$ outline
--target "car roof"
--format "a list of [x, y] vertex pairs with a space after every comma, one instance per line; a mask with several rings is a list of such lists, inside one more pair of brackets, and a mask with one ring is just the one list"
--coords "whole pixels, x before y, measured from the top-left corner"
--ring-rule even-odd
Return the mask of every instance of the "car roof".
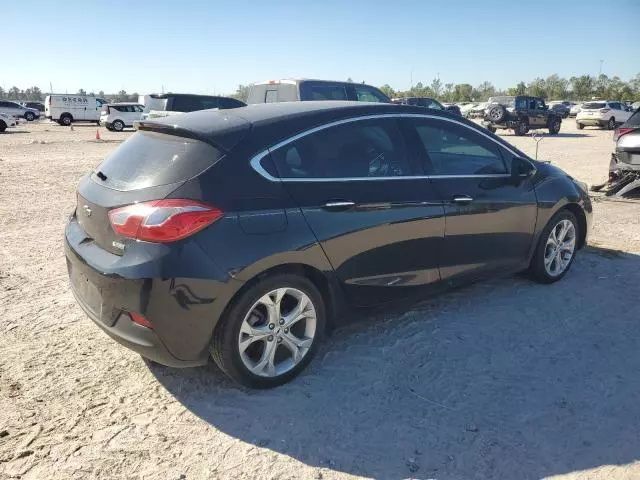
[[137, 102], [110, 102], [105, 105], [112, 106], [123, 106], [134, 105], [143, 106], [143, 105]]
[[171, 97], [197, 97], [217, 99], [222, 98], [231, 98], [229, 97], [214, 95], [197, 94], [189, 93], [174, 93], [168, 92], [170, 93], [154, 94], [149, 94], [149, 97], [159, 99], [165, 99]]
[[446, 111], [432, 110], [426, 111], [423, 107], [385, 103], [345, 101], [307, 101], [305, 102], [287, 102], [255, 104], [233, 109], [219, 110], [214, 109], [191, 112], [183, 115], [144, 120], [138, 123], [139, 130], [154, 130], [178, 134], [188, 134], [228, 150], [234, 146], [242, 138], [250, 133], [252, 144], [260, 148], [264, 148], [296, 134], [326, 123], [343, 119], [372, 115], [404, 113], [441, 116], [467, 122], [459, 116]]

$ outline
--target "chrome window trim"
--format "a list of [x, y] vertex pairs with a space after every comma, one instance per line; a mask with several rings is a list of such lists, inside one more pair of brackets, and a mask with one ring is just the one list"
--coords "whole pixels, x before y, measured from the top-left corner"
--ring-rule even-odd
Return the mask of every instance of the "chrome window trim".
[[386, 118], [413, 118], [442, 120], [462, 126], [477, 134], [484, 136], [516, 157], [525, 159], [534, 168], [533, 175], [538, 171], [533, 164], [487, 134], [472, 128], [464, 123], [451, 118], [424, 114], [377, 114], [371, 115], [347, 118], [321, 125], [302, 132], [277, 143], [253, 156], [250, 161], [252, 168], [259, 174], [266, 179], [273, 182], [334, 182], [367, 181], [404, 180], [429, 179], [474, 178], [503, 178], [510, 177], [511, 173], [501, 174], [463, 175], [431, 175], [409, 176], [377, 177], [338, 177], [316, 178], [283, 178], [275, 177], [265, 170], [261, 163], [262, 159], [267, 155], [280, 148], [299, 139], [325, 129], [344, 124], [359, 121]]

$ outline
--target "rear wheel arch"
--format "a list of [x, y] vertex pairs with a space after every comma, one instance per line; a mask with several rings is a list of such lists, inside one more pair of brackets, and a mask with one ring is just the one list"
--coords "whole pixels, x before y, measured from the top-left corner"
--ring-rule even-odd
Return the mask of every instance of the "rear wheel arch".
[[[245, 292], [264, 279], [278, 275], [289, 274], [305, 278], [311, 282], [317, 288], [321, 295], [325, 305], [327, 320], [326, 326], [331, 329], [335, 324], [335, 318], [338, 307], [338, 303], [336, 296], [329, 279], [326, 275], [316, 268], [307, 264], [297, 263], [286, 263], [269, 268], [255, 275], [243, 284], [234, 294], [221, 313], [218, 319], [221, 319], [225, 317]], [[219, 320], [215, 328], [221, 323]]]

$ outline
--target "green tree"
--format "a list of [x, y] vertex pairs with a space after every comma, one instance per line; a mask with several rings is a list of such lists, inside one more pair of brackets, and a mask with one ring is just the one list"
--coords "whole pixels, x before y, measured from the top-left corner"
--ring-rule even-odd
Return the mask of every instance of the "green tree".
[[4, 89], [0, 86], [0, 99], [5, 98], [6, 93]]
[[396, 96], [396, 92], [395, 91], [389, 84], [385, 84], [380, 87], [380, 90], [386, 95], [390, 98], [392, 98]]
[[567, 93], [568, 81], [565, 79], [560, 77], [556, 74], [553, 74], [545, 79], [545, 87], [548, 100], [559, 100], [567, 98]]
[[495, 87], [489, 81], [484, 81], [478, 86], [473, 95], [474, 99], [486, 101], [490, 97], [495, 95], [496, 91]]
[[533, 96], [545, 98], [547, 97], [546, 84], [544, 79], [537, 77], [527, 85], [527, 94]]
[[77, 91], [78, 96], [79, 95], [87, 95], [87, 92], [83, 89], [82, 88]]
[[41, 101], [43, 100], [43, 96], [42, 92], [39, 87], [35, 86], [32, 87], [28, 88], [27, 88], [24, 93], [24, 100], [27, 101]]
[[231, 94], [230, 97], [234, 98], [241, 101], [246, 102], [248, 98], [249, 92], [251, 87], [248, 85], [244, 85], [240, 84], [237, 88], [235, 93]]
[[594, 90], [594, 78], [589, 75], [583, 75], [576, 77], [572, 77], [568, 80], [571, 87], [571, 95], [573, 99], [578, 100], [586, 100], [590, 99], [593, 94]]
[[21, 100], [21, 90], [19, 90], [16, 86], [12, 86], [7, 93], [7, 97], [12, 100]]
[[435, 98], [440, 98], [442, 91], [443, 86], [441, 80], [437, 77], [433, 79], [430, 87], [433, 92]]
[[100, 90], [98, 93], [98, 96], [102, 98], [106, 97], [105, 96], [105, 95], [104, 91]]
[[452, 83], [448, 83], [444, 85], [444, 92], [442, 96], [443, 100], [447, 102], [449, 102], [453, 101], [453, 92], [454, 84]]
[[473, 100], [472, 96], [473, 90], [472, 85], [468, 84], [455, 84], [453, 92], [453, 98], [452, 100], [457, 102], [466, 101], [468, 102]]

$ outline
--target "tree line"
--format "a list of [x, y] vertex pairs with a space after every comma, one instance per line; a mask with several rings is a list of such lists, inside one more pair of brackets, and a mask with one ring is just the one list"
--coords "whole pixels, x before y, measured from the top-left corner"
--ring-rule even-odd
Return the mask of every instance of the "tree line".
[[470, 84], [443, 83], [439, 78], [435, 78], [429, 86], [419, 82], [407, 91], [394, 90], [388, 83], [379, 88], [390, 97], [432, 97], [444, 102], [457, 102], [486, 101], [490, 96], [509, 95], [528, 95], [541, 97], [547, 100], [589, 100], [595, 97], [605, 99], [628, 101], [640, 101], [640, 73], [627, 82], [623, 81], [619, 76], [610, 77], [604, 74], [597, 76], [585, 75], [575, 76], [568, 79], [555, 74], [551, 75], [546, 78], [537, 78], [527, 83], [521, 81], [514, 87], [502, 90], [495, 88], [493, 84], [486, 81], [475, 87]]
[[[42, 92], [40, 88], [35, 86], [22, 90], [15, 86], [14, 86], [7, 90], [0, 87], [0, 99], [4, 99], [16, 101], [22, 101], [43, 102], [47, 93]], [[135, 92], [129, 95], [125, 90], [121, 90], [117, 93], [113, 94], [105, 94], [102, 90], [96, 93], [92, 91], [88, 92], [84, 89], [80, 89], [74, 94], [81, 95], [87, 95], [94, 96], [105, 99], [109, 102], [137, 102], [139, 94]]]
[[[541, 97], [547, 100], [588, 100], [595, 98], [628, 101], [640, 101], [640, 72], [627, 82], [616, 76], [610, 77], [604, 74], [597, 76], [585, 75], [563, 78], [556, 74], [543, 78], [539, 77], [527, 83], [521, 81], [514, 87], [502, 90], [498, 89], [488, 80], [475, 87], [467, 83], [460, 84], [444, 83], [438, 78], [434, 78], [428, 86], [420, 82], [408, 90], [396, 90], [387, 83], [379, 88], [391, 98], [398, 97], [432, 97], [444, 102], [457, 102], [486, 101], [490, 96], [507, 95], [529, 95]], [[7, 99], [19, 101], [43, 101], [46, 94], [35, 86], [22, 90], [14, 86], [7, 90], [0, 87], [0, 99]], [[97, 96], [111, 102], [138, 102], [138, 92], [128, 94], [124, 89], [114, 94], [106, 94], [102, 91], [87, 93], [83, 88], [75, 92], [80, 95]], [[251, 86], [240, 84], [234, 93], [227, 95], [246, 102]]]

